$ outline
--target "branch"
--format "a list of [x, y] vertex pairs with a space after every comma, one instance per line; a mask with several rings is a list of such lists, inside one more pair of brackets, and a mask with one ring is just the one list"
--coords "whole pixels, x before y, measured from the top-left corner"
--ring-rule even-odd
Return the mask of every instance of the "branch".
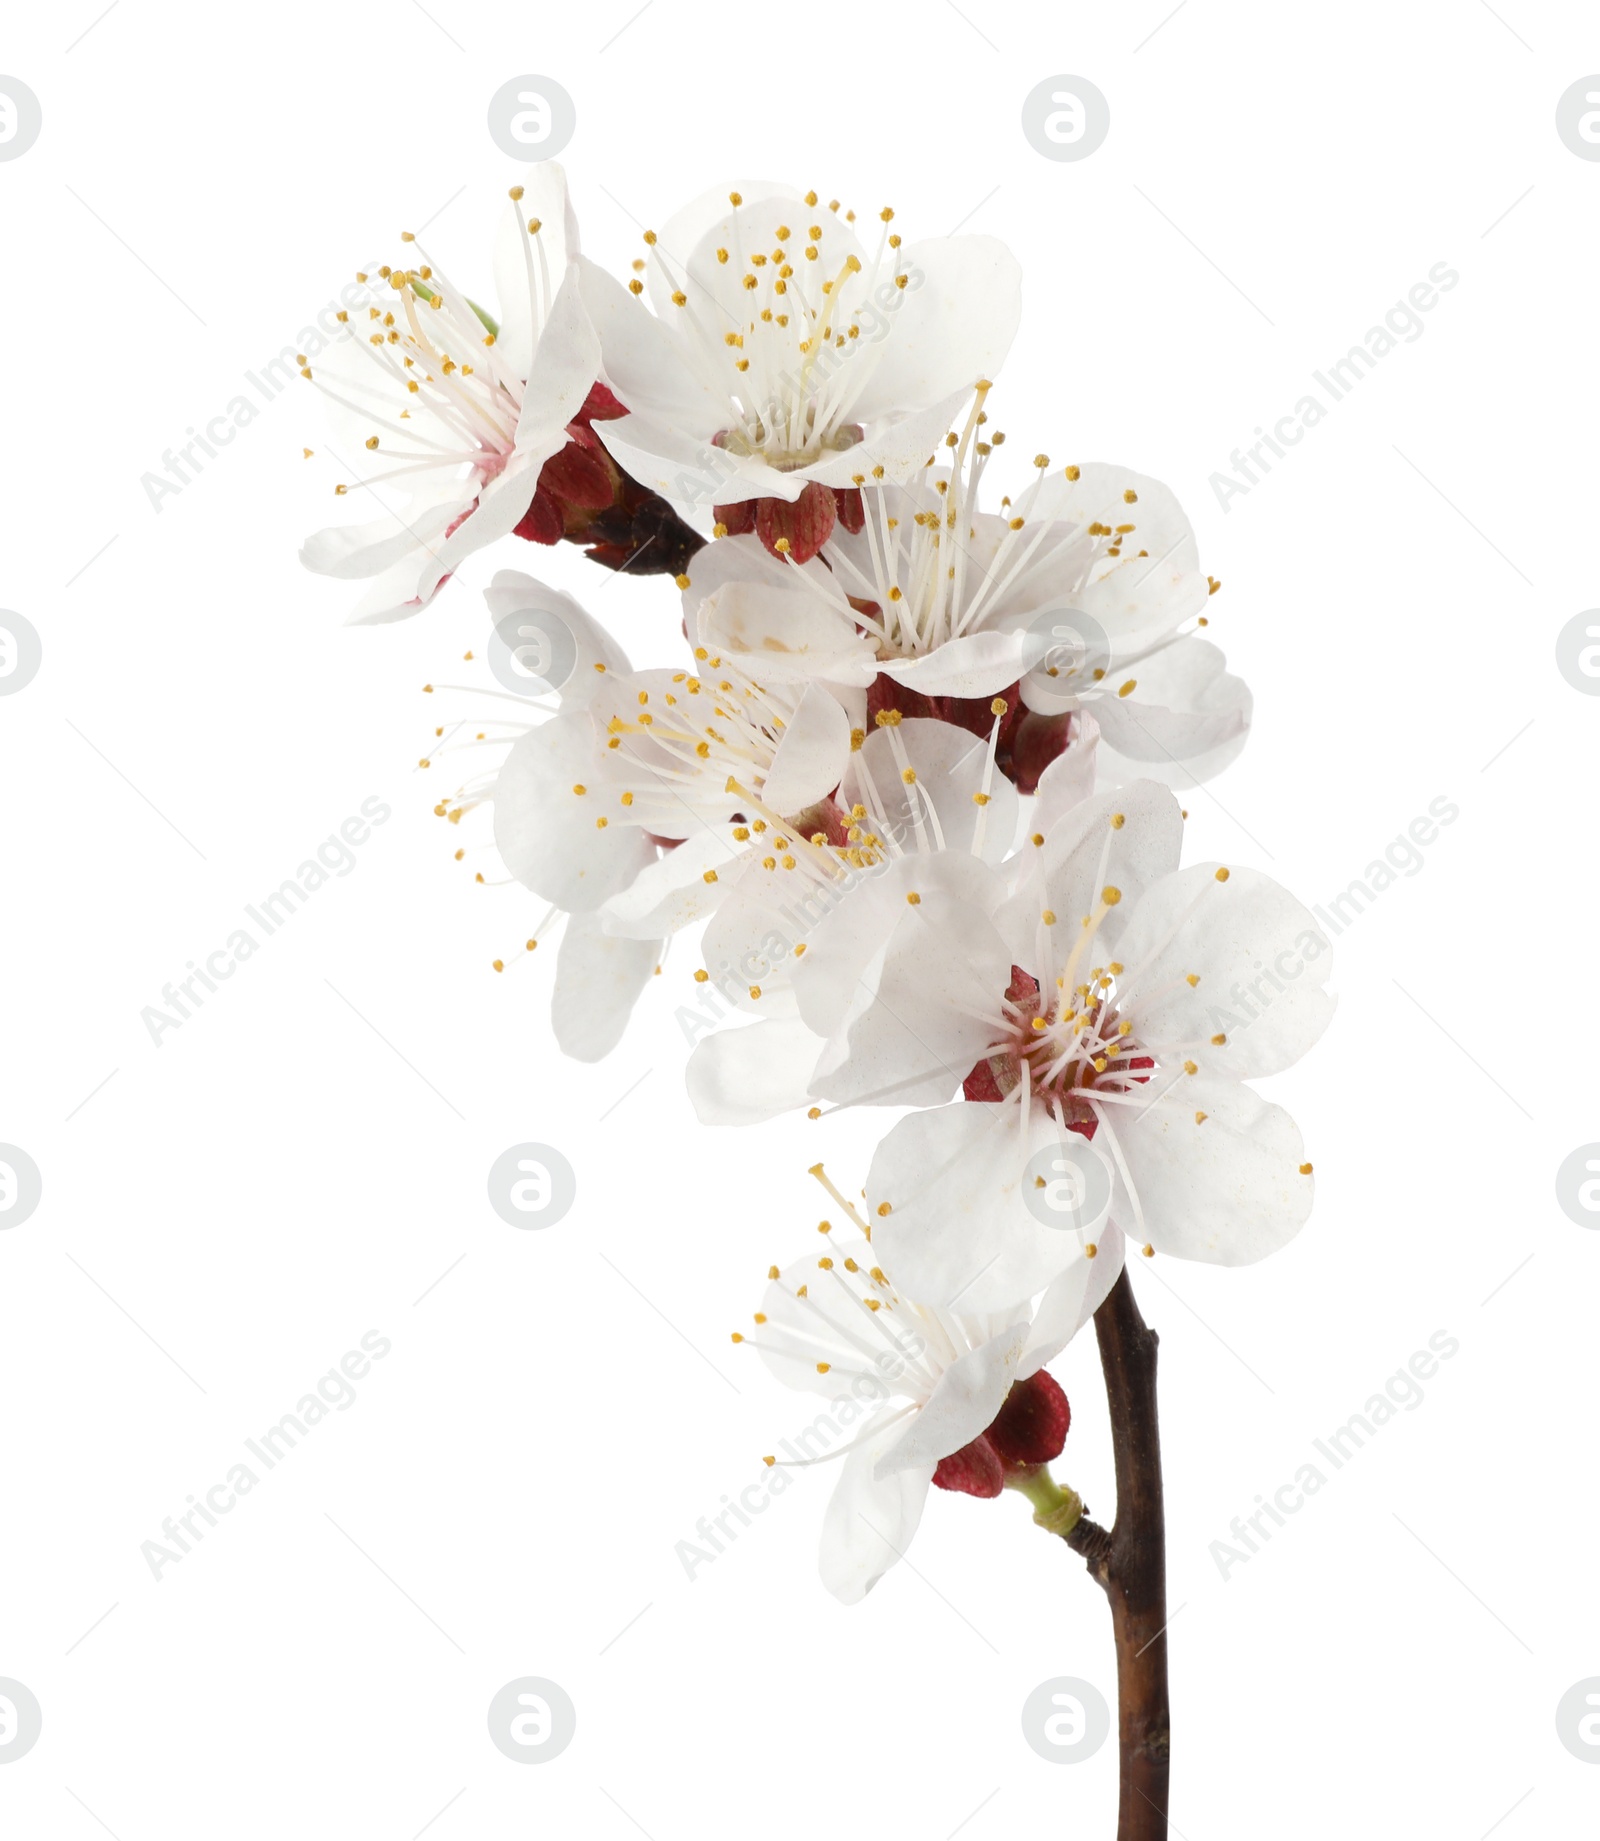
[[1143, 1321], [1125, 1270], [1095, 1317], [1112, 1427], [1117, 1493], [1116, 1518], [1110, 1531], [1084, 1516], [1064, 1538], [1106, 1593], [1112, 1613], [1118, 1672], [1120, 1781], [1118, 1841], [1166, 1841], [1170, 1764], [1170, 1723], [1167, 1672], [1164, 1509], [1156, 1394], [1157, 1336]]

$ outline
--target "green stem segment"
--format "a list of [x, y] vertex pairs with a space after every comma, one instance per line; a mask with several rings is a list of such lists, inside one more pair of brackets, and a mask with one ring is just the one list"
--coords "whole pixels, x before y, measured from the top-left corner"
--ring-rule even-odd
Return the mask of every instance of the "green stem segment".
[[1020, 1467], [1006, 1477], [1006, 1485], [1024, 1495], [1034, 1506], [1034, 1522], [1048, 1532], [1064, 1538], [1070, 1534], [1084, 1513], [1082, 1498], [1068, 1486], [1057, 1484], [1046, 1464]]

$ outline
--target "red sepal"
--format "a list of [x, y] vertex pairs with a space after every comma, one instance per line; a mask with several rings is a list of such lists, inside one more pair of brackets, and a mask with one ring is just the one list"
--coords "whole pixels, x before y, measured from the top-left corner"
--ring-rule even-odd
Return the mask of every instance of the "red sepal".
[[564, 521], [561, 509], [553, 497], [541, 487], [535, 494], [527, 512], [514, 528], [515, 535], [536, 543], [552, 545], [560, 541], [564, 533]]
[[936, 1487], [981, 1498], [994, 1498], [1004, 1489], [1004, 1466], [985, 1434], [981, 1436], [938, 1462], [932, 1481]]
[[803, 564], [815, 557], [831, 535], [837, 517], [835, 497], [831, 489], [812, 480], [793, 503], [769, 497], [756, 502], [756, 531], [764, 547], [774, 555], [782, 554], [777, 547], [780, 540], [786, 540], [789, 560]]
[[1027, 1379], [1015, 1383], [985, 1436], [1003, 1464], [1015, 1466], [1049, 1463], [1061, 1454], [1071, 1422], [1070, 1404], [1059, 1384], [1042, 1369]]

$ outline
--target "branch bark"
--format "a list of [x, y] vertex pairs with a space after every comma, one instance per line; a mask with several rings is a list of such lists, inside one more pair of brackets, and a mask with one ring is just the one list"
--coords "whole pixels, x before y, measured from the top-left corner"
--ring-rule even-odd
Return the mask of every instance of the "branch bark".
[[1064, 1538], [1105, 1592], [1111, 1608], [1117, 1660], [1120, 1779], [1118, 1841], [1166, 1841], [1170, 1762], [1170, 1723], [1167, 1665], [1164, 1507], [1156, 1391], [1157, 1335], [1144, 1323], [1125, 1270], [1094, 1319], [1108, 1397], [1116, 1476], [1116, 1517], [1110, 1531], [1085, 1517]]

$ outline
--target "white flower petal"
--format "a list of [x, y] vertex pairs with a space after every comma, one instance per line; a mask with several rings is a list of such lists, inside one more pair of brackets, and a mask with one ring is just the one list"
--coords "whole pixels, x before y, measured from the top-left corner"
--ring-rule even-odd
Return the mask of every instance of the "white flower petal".
[[1081, 530], [1093, 521], [1115, 528], [1128, 523], [1135, 527], [1118, 542], [1119, 556], [1102, 555], [1089, 582], [1074, 592], [1071, 607], [1094, 618], [1110, 643], [1112, 660], [1120, 660], [1130, 650], [1141, 650], [1203, 608], [1211, 590], [1200, 565], [1192, 527], [1172, 491], [1160, 482], [1107, 463], [1091, 462], [1077, 466], [1078, 479], [1069, 481], [1059, 469], [1048, 475], [1030, 506], [1029, 518], [1070, 518]]
[[920, 408], [971, 388], [997, 372], [1011, 346], [1021, 314], [1021, 268], [1009, 250], [995, 238], [972, 235], [921, 240], [903, 248], [896, 257], [900, 272], [923, 279], [899, 291], [899, 303], [885, 312], [889, 329], [865, 385], [852, 393], [852, 413], [861, 422]]
[[818, 1061], [812, 1084], [815, 1095], [839, 1104], [936, 1104], [950, 1096], [997, 1038], [1001, 997], [1011, 978], [1012, 955], [984, 909], [932, 890], [915, 906], [907, 905], [883, 944], [866, 966], [841, 1023]]
[[833, 606], [799, 583], [772, 584], [769, 580], [737, 580], [728, 582], [702, 604], [698, 624], [700, 645], [731, 658], [740, 669], [764, 684], [819, 680], [865, 688], [873, 683], [878, 670], [874, 641], [857, 631], [842, 598]]
[[1098, 908], [1106, 886], [1120, 890], [1121, 899], [1101, 920], [1096, 937], [1097, 959], [1102, 963], [1111, 947], [1118, 948], [1130, 916], [1139, 912], [1146, 889], [1176, 868], [1181, 851], [1182, 809], [1169, 789], [1142, 779], [1126, 787], [1096, 795], [1063, 812], [1044, 835], [1043, 847], [1023, 849], [1020, 886], [999, 920], [1021, 964], [1033, 967], [1040, 912], [1047, 907], [1059, 917], [1056, 940], [1070, 944], [1075, 929]]
[[[1016, 683], [1023, 674], [1030, 639], [1025, 630], [987, 631], [962, 634], [917, 657], [883, 660], [882, 674], [927, 697], [971, 697], [992, 696]], [[1042, 642], [1035, 642], [1036, 653]]]
[[[569, 264], [578, 256], [578, 226], [562, 167], [552, 160], [530, 166], [523, 177], [521, 201], [508, 201], [497, 229], [492, 268], [500, 311], [496, 343], [513, 373], [527, 378], [539, 329], [535, 300], [530, 298], [529, 270], [530, 258], [536, 293], [546, 306], [564, 280]], [[532, 219], [540, 222], [540, 231], [530, 235], [521, 227]]]
[[306, 540], [299, 555], [303, 565], [312, 571], [339, 579], [362, 579], [382, 574], [396, 565], [409, 563], [414, 577], [419, 576], [428, 544], [440, 541], [446, 528], [476, 497], [470, 480], [457, 479], [434, 483], [427, 492], [413, 495], [400, 513], [386, 511], [383, 516], [363, 524], [325, 527]]
[[1334, 998], [1323, 988], [1331, 970], [1331, 945], [1310, 911], [1271, 878], [1249, 867], [1229, 869], [1226, 882], [1216, 880], [1216, 864], [1196, 864], [1159, 880], [1149, 888], [1118, 943], [1118, 951], [1130, 970], [1122, 1000], [1136, 1021], [1137, 1040], [1160, 1055], [1192, 1055], [1205, 1073], [1253, 1078], [1290, 1067], [1320, 1036], [1333, 1016]]
[[[591, 912], [628, 885], [655, 856], [655, 847], [639, 829], [622, 825], [596, 826], [607, 767], [587, 711], [578, 710], [556, 716], [517, 740], [502, 765], [494, 787], [494, 831], [496, 847], [511, 874], [545, 899], [573, 913]], [[583, 795], [574, 794], [576, 784], [590, 789]]]
[[1038, 1303], [1016, 1378], [1024, 1380], [1053, 1360], [1091, 1319], [1110, 1293], [1124, 1267], [1127, 1243], [1121, 1229], [1109, 1218], [1099, 1230], [1096, 1258], [1073, 1262], [1045, 1291]]
[[[843, 1026], [871, 963], [907, 910], [906, 894], [917, 891], [926, 902], [937, 896], [972, 904], [990, 913], [1000, 906], [1005, 890], [999, 878], [980, 860], [955, 851], [925, 856], [913, 854], [868, 869], [852, 872], [837, 885], [819, 887], [795, 903], [795, 912], [811, 922], [807, 951], [792, 977], [801, 1013], [819, 1036], [829, 1037]], [[1009, 970], [996, 991], [996, 999], [1009, 980]]]
[[[625, 674], [630, 670], [629, 660], [616, 640], [569, 595], [517, 570], [500, 570], [484, 593], [492, 623], [497, 626], [515, 614], [534, 613], [544, 617], [537, 631], [551, 635], [553, 619], [571, 635], [573, 660], [564, 682], [553, 686], [564, 709], [586, 706], [598, 692], [605, 673], [594, 668], [602, 664], [607, 672]], [[530, 685], [530, 696], [538, 694]]]
[[536, 470], [563, 444], [565, 427], [581, 410], [600, 372], [600, 340], [587, 314], [577, 272], [569, 271], [559, 288], [533, 353], [516, 432], [516, 452]]
[[1244, 680], [1227, 673], [1224, 653], [1208, 641], [1183, 635], [1130, 667], [1138, 687], [1127, 699], [1103, 698], [1094, 705], [1104, 736], [1100, 770], [1108, 784], [1142, 775], [1184, 789], [1214, 777], [1243, 750], [1250, 723], [1253, 698]]
[[621, 1039], [637, 999], [657, 969], [664, 942], [621, 939], [603, 933], [597, 916], [579, 913], [569, 917], [559, 949], [551, 1007], [552, 1024], [558, 1046], [569, 1058], [592, 1063], [608, 1055]]
[[846, 1604], [859, 1602], [904, 1553], [915, 1534], [932, 1479], [934, 1465], [903, 1471], [879, 1481], [874, 1475], [882, 1434], [869, 1438], [843, 1460], [842, 1471], [824, 1518], [819, 1564], [824, 1586]]
[[903, 1354], [901, 1338], [912, 1333], [875, 1324], [853, 1288], [818, 1266], [818, 1253], [788, 1263], [765, 1287], [759, 1322], [744, 1338], [755, 1348], [764, 1366], [784, 1386], [832, 1400], [851, 1398], [885, 1401], [891, 1396], [890, 1376], [899, 1379], [907, 1370], [907, 1356], [916, 1354], [914, 1342]]
[[849, 718], [840, 704], [818, 683], [808, 683], [786, 726], [761, 790], [764, 803], [783, 815], [798, 814], [836, 789], [850, 759], [851, 737]]
[[702, 1125], [746, 1125], [760, 1123], [809, 1104], [809, 1075], [823, 1043], [796, 1017], [779, 1017], [739, 1027], [722, 1029], [699, 1040], [689, 1058], [686, 1073], [688, 1094]]
[[1036, 829], [1047, 836], [1063, 816], [1092, 797], [1097, 779], [1100, 739], [1099, 726], [1094, 716], [1086, 711], [1078, 711], [1074, 716], [1066, 749], [1052, 761], [1039, 778], [1032, 817]]
[[[892, 729], [870, 729], [861, 749], [852, 755], [840, 789], [840, 802], [848, 809], [859, 803], [867, 805], [870, 828], [906, 849], [977, 855], [989, 863], [1000, 863], [1015, 839], [1019, 801], [1013, 784], [999, 771], [988, 772], [988, 741], [955, 724], [927, 718], [906, 718]], [[895, 747], [896, 739], [916, 780], [908, 786]], [[979, 805], [977, 796], [987, 791], [986, 804]]]
[[[744, 326], [751, 314], [749, 294], [744, 287], [747, 255], [764, 249], [778, 227], [798, 228], [816, 223], [822, 230], [816, 262], [819, 273], [836, 276], [852, 253], [861, 261], [865, 253], [844, 217], [806, 205], [798, 191], [779, 182], [741, 180], [736, 184], [707, 191], [664, 221], [646, 275], [646, 286], [656, 311], [670, 326], [683, 311], [670, 298], [675, 289], [686, 292], [705, 323], [718, 328]], [[739, 253], [744, 259], [718, 260], [718, 249]], [[740, 206], [731, 206], [730, 193], [739, 195]]]
[[714, 506], [759, 497], [798, 498], [808, 480], [799, 472], [782, 472], [757, 459], [733, 456], [690, 429], [667, 421], [664, 416], [646, 410], [595, 424], [595, 431], [621, 468], [641, 484], [670, 502], [686, 519], [704, 521]]
[[[1008, 1310], [1043, 1291], [1085, 1255], [1079, 1232], [1037, 1217], [1027, 1205], [1029, 1161], [1062, 1143], [1061, 1129], [1040, 1107], [1031, 1108], [1024, 1128], [1016, 1105], [960, 1101], [943, 1107], [911, 1113], [892, 1128], [876, 1150], [866, 1184], [875, 1251], [903, 1294], [923, 1304], [970, 1314]], [[1092, 1239], [1104, 1221], [1105, 1206], [1083, 1208], [1080, 1231]], [[1071, 1150], [1080, 1161], [1100, 1156], [1094, 1144], [1072, 1133]], [[1109, 1175], [1101, 1187], [1110, 1196]]]
[[[650, 421], [663, 421], [705, 444], [727, 423], [727, 401], [706, 389], [686, 364], [677, 341], [665, 325], [615, 279], [585, 257], [577, 263], [586, 306], [601, 342], [603, 372], [616, 397], [631, 410], [645, 412]], [[616, 420], [596, 423], [600, 435], [619, 426]]]
[[1128, 1235], [1142, 1235], [1161, 1254], [1226, 1266], [1252, 1264], [1285, 1246], [1310, 1217], [1314, 1185], [1310, 1175], [1300, 1173], [1305, 1147], [1293, 1117], [1239, 1082], [1201, 1077], [1182, 1080], [1144, 1111], [1108, 1107], [1112, 1129], [1137, 1197], [1137, 1210], [1119, 1167], [1113, 1209]]
[[[649, 863], [605, 903], [606, 930], [628, 937], [660, 939], [707, 918], [718, 906], [727, 888], [721, 874], [741, 862], [746, 847], [732, 840], [725, 828], [705, 827]], [[707, 883], [706, 871], [714, 871], [718, 879]]]
[[[764, 870], [752, 855], [731, 875], [728, 891], [709, 922], [701, 941], [702, 960], [712, 985], [727, 998], [754, 1014], [769, 1014], [774, 995], [788, 997], [801, 957], [794, 952], [813, 928], [821, 911], [807, 904], [816, 885], [791, 873]], [[760, 1000], [751, 1000], [747, 992], [752, 985], [761, 991]]]
[[926, 1402], [882, 1449], [873, 1474], [880, 1479], [939, 1460], [955, 1452], [985, 1431], [995, 1418], [1016, 1380], [1022, 1378], [1023, 1353], [1030, 1336], [1027, 1316], [963, 1355], [944, 1370]]

